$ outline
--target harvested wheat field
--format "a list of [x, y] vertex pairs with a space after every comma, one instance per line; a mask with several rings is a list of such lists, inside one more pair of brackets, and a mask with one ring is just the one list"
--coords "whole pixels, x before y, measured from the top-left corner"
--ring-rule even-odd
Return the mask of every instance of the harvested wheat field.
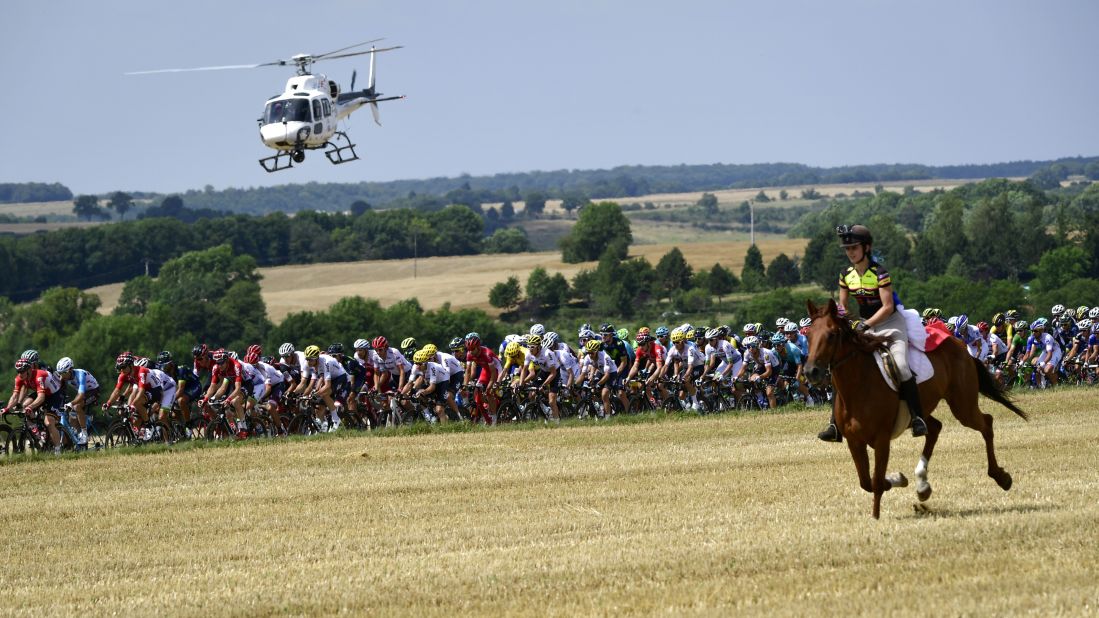
[[[270, 615], [364, 614], [387, 615], [587, 615], [598, 614], [917, 615], [1094, 614], [1099, 604], [1096, 567], [1099, 473], [1099, 425], [1095, 390], [1063, 390], [1019, 398], [1030, 424], [993, 405], [999, 460], [1014, 476], [1015, 488], [1004, 493], [986, 475], [982, 438], [949, 418], [930, 468], [934, 494], [919, 513], [912, 488], [886, 493], [881, 520], [870, 519], [871, 497], [859, 489], [846, 448], [815, 440], [827, 410], [760, 415], [670, 418], [638, 423], [390, 436], [326, 436], [318, 439], [21, 462], [0, 466], [0, 522], [9, 533], [0, 585], [6, 594], [0, 612], [35, 616], [87, 614]], [[894, 443], [892, 469], [912, 470], [922, 440], [903, 437]]]
[[[475, 307], [490, 310], [488, 295], [492, 285], [516, 275], [524, 284], [532, 268], [542, 266], [551, 273], [560, 272], [570, 279], [582, 268], [595, 268], [595, 263], [569, 264], [562, 262], [560, 252], [422, 258], [417, 260], [382, 260], [285, 266], [262, 268], [261, 292], [270, 318], [277, 322], [293, 311], [324, 310], [343, 297], [358, 295], [378, 299], [384, 307], [415, 296], [426, 309], [436, 309], [449, 302], [455, 308]], [[708, 268], [717, 262], [739, 274], [750, 242], [745, 239], [722, 242], [704, 242], [679, 245], [689, 263], [696, 268]], [[757, 236], [757, 242], [766, 263], [783, 251], [792, 256], [803, 252], [808, 240], [773, 236]], [[100, 295], [103, 303], [99, 311], [108, 313], [116, 306], [123, 284], [112, 284], [87, 290]], [[645, 257], [654, 264], [675, 245], [669, 244], [631, 245], [630, 255]]]

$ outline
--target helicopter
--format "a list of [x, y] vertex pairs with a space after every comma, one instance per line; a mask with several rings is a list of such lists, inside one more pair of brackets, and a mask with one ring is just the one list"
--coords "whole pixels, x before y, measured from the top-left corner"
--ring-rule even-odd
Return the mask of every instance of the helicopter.
[[[325, 149], [325, 155], [332, 164], [342, 164], [359, 159], [353, 144], [345, 131], [339, 130], [338, 123], [363, 106], [369, 104], [375, 123], [381, 126], [378, 102], [405, 99], [404, 95], [383, 97], [375, 88], [375, 60], [378, 53], [399, 49], [403, 46], [376, 48], [372, 44], [384, 39], [375, 39], [321, 54], [297, 54], [287, 59], [254, 64], [154, 70], [130, 72], [125, 75], [254, 68], [272, 66], [296, 66], [296, 75], [287, 80], [284, 91], [267, 99], [262, 116], [258, 119], [260, 138], [265, 145], [277, 151], [275, 155], [259, 159], [260, 166], [269, 173], [292, 168], [293, 164], [305, 162], [305, 150]], [[368, 84], [364, 90], [355, 91], [356, 70], [352, 72], [350, 88], [345, 92], [324, 74], [313, 74], [312, 65], [318, 61], [360, 56], [370, 55]], [[369, 50], [350, 51], [368, 44], [372, 45]]]

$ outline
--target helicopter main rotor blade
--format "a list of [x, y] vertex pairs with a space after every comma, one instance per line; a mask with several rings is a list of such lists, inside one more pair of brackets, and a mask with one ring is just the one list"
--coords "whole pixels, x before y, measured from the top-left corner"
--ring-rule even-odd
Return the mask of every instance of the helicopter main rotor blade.
[[393, 47], [374, 49], [337, 55], [331, 56], [327, 56], [322, 59], [326, 60], [342, 58], [383, 52], [402, 48], [404, 46], [393, 46]]
[[322, 59], [354, 48], [384, 40], [384, 38], [380, 38], [371, 40], [349, 46], [321, 54], [312, 56], [315, 59]]
[[250, 69], [277, 63], [268, 63], [264, 64], [230, 65], [189, 68], [180, 68], [153, 70], [137, 71], [124, 73], [124, 75], [137, 75], [163, 73], [174, 73], [181, 72], [204, 71], [242, 69]]

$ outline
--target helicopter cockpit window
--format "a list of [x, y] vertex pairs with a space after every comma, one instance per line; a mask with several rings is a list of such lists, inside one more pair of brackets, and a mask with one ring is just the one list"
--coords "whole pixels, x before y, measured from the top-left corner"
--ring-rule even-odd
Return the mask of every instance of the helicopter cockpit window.
[[313, 99], [312, 103], [313, 111], [313, 115], [315, 119], [319, 120], [323, 116], [321, 103], [320, 99]]
[[331, 114], [331, 108], [329, 102], [326, 100], [322, 100], [324, 115], [327, 119]]
[[270, 102], [267, 106], [264, 117], [265, 124], [288, 122], [311, 122], [310, 107], [308, 100], [298, 99], [284, 99]]

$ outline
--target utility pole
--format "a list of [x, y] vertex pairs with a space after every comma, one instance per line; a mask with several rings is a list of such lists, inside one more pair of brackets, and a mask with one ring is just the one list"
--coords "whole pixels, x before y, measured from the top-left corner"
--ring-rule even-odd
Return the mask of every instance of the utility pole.
[[754, 201], [749, 201], [750, 209], [750, 241], [752, 245], [755, 245], [754, 234]]
[[418, 250], [418, 232], [415, 228], [413, 231], [414, 239], [414, 279], [417, 278], [417, 272]]

